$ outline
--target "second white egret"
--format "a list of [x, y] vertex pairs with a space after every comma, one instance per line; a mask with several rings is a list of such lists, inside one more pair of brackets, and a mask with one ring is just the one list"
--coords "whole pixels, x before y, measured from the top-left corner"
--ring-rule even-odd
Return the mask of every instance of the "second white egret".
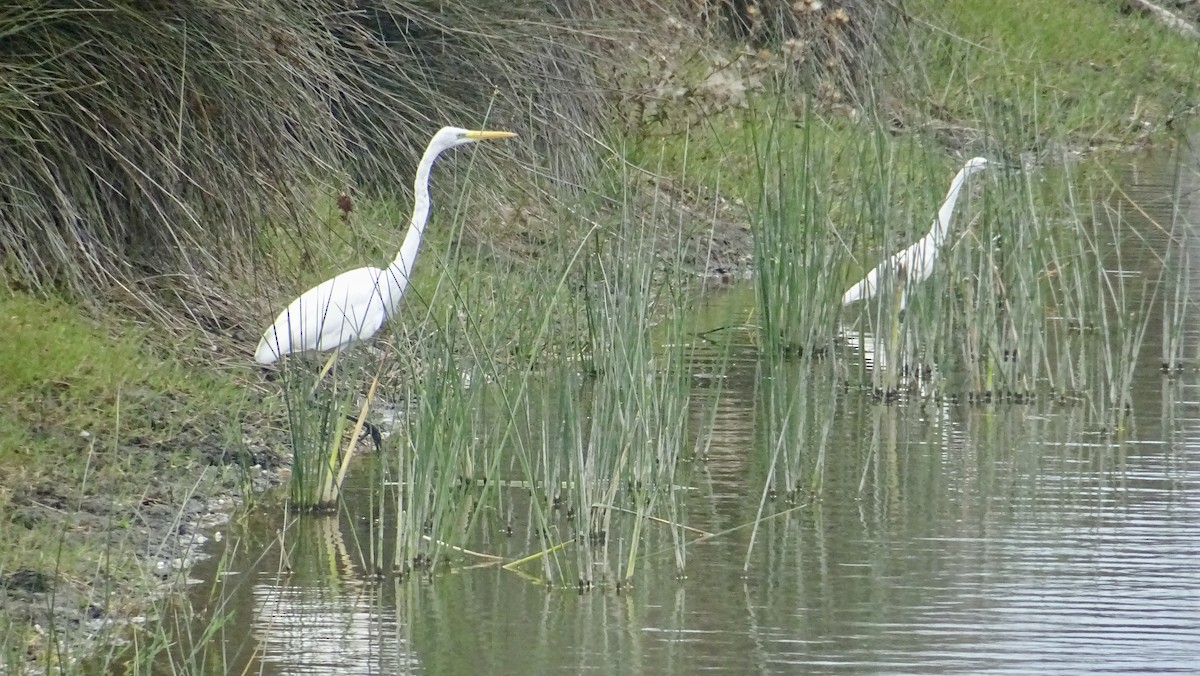
[[968, 161], [953, 179], [946, 198], [939, 210], [928, 233], [920, 240], [892, 256], [868, 272], [865, 277], [845, 292], [842, 299], [843, 305], [871, 298], [877, 293], [883, 276], [889, 276], [889, 282], [898, 286], [900, 309], [904, 307], [907, 292], [931, 275], [939, 252], [948, 234], [955, 205], [968, 177], [985, 169], [990, 162], [984, 157], [975, 157]]

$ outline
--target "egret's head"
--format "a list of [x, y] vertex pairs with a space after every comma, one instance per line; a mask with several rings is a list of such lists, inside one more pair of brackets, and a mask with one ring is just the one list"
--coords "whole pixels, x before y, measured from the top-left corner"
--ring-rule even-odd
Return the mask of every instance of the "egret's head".
[[482, 140], [508, 138], [516, 136], [515, 133], [503, 131], [469, 130], [455, 127], [444, 127], [435, 134], [429, 145], [429, 149], [437, 152], [454, 147]]
[[968, 176], [969, 175], [979, 172], [989, 166], [989, 161], [983, 157], [974, 157], [967, 162], [964, 166], [964, 170]]

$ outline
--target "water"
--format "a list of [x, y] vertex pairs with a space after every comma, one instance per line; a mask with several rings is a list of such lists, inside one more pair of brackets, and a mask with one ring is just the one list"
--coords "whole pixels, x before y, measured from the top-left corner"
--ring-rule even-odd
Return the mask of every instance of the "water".
[[[366, 573], [357, 551], [367, 534], [365, 516], [291, 519], [272, 507], [247, 516], [245, 527], [226, 534], [227, 554], [196, 573], [219, 583], [200, 585], [192, 601], [201, 619], [178, 637], [181, 654], [212, 673], [314, 674], [467, 673], [664, 673], [947, 672], [992, 673], [1197, 672], [1200, 664], [1200, 377], [1193, 368], [1175, 379], [1161, 375], [1162, 341], [1150, 334], [1143, 343], [1133, 388], [1132, 424], [1116, 435], [1088, 406], [1061, 406], [1051, 402], [989, 407], [926, 401], [881, 407], [862, 390], [831, 388], [836, 359], [817, 366], [811, 378], [763, 371], [748, 348], [732, 351], [726, 379], [697, 378], [694, 395], [697, 412], [716, 405], [705, 449], [682, 470], [689, 486], [684, 523], [718, 536], [687, 548], [682, 578], [666, 528], [652, 529], [632, 587], [584, 592], [539, 584], [536, 564], [513, 573], [477, 556], [455, 556], [453, 571], [431, 578], [379, 579]], [[1156, 276], [1165, 235], [1145, 219], [1182, 228], [1200, 225], [1200, 182], [1193, 157], [1177, 181], [1172, 157], [1135, 158], [1115, 177], [1146, 214], [1126, 213], [1147, 239], [1141, 248], [1123, 243], [1121, 264]], [[798, 468], [798, 491], [763, 495], [771, 464], [757, 405], [770, 392], [799, 392], [810, 414], [796, 441], [808, 445], [829, 434], [820, 491], [809, 491], [811, 472]], [[486, 521], [477, 549], [512, 560], [541, 547], [520, 516], [528, 506], [516, 490], [507, 505], [515, 533], [502, 532], [503, 514]], [[1190, 310], [1182, 354], [1193, 361], [1200, 348], [1200, 322]], [[754, 292], [737, 286], [715, 301], [738, 305]], [[697, 359], [696, 373], [721, 372], [716, 353]], [[1182, 279], [1200, 297], [1200, 264]], [[211, 637], [198, 635], [214, 615], [226, 618]], [[750, 549], [751, 527], [760, 509], [765, 515]], [[1153, 312], [1149, 332], [1161, 331], [1161, 311]], [[366, 493], [362, 485], [347, 489], [351, 502]]]

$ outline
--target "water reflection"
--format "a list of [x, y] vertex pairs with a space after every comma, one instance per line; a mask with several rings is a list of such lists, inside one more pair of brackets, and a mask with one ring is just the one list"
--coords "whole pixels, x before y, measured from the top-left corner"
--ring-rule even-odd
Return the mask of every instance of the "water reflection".
[[310, 674], [352, 673], [357, 674], [389, 674], [415, 669], [420, 663], [411, 650], [396, 617], [379, 603], [379, 590], [373, 587], [349, 585], [335, 592], [327, 589], [272, 583], [254, 586], [255, 610], [254, 635], [258, 639], [263, 673]]
[[253, 601], [251, 632], [264, 673], [309, 674], [354, 673], [358, 674], [393, 673], [418, 667], [419, 662], [409, 645], [406, 626], [396, 614], [394, 606], [384, 604], [380, 584], [367, 578], [356, 564], [336, 516], [316, 516], [296, 522], [289, 531], [293, 542], [283, 544], [292, 567], [286, 573], [258, 571], [250, 591]]
[[[696, 379], [692, 416], [714, 422], [690, 463], [687, 525], [715, 533], [752, 523], [759, 512], [774, 517], [688, 548], [685, 578], [677, 578], [669, 539], [652, 540], [633, 586], [619, 593], [550, 589], [462, 556], [454, 571], [431, 580], [376, 580], [365, 575], [355, 552], [368, 533], [366, 521], [309, 518], [286, 528], [284, 542], [260, 535], [284, 527], [271, 519], [256, 526], [261, 542], [215, 594], [232, 600], [224, 653], [231, 673], [356, 673], [731, 672], [943, 672], [1193, 671], [1200, 662], [1200, 393], [1200, 377], [1193, 369], [1171, 380], [1158, 373], [1159, 344], [1154, 336], [1144, 342], [1133, 390], [1133, 423], [1119, 435], [1098, 425], [1088, 408], [1047, 402], [999, 406], [917, 400], [880, 406], [829, 362], [788, 362], [764, 367], [748, 349], [699, 356], [697, 372], [728, 374]], [[1200, 185], [1192, 159], [1180, 200], [1161, 199], [1162, 185], [1125, 190], [1154, 219], [1186, 225], [1188, 248], [1196, 245], [1190, 229], [1200, 220]], [[480, 534], [481, 548], [511, 557], [539, 546], [531, 533], [508, 536], [494, 529]], [[1183, 341], [1190, 359], [1200, 352], [1200, 325], [1191, 309]], [[760, 416], [766, 405], [794, 412], [789, 422], [769, 429]], [[529, 507], [516, 492], [506, 498], [511, 514], [528, 514]], [[1200, 269], [1193, 265], [1182, 282], [1200, 292]], [[1167, 174], [1156, 168], [1151, 183]]]

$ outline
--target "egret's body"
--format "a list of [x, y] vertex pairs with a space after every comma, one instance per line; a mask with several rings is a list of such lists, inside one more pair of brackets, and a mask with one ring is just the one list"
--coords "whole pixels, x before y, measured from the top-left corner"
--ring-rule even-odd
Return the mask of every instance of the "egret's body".
[[977, 157], [968, 161], [953, 179], [946, 198], [939, 210], [928, 233], [920, 240], [892, 256], [868, 272], [865, 277], [845, 292], [842, 301], [843, 305], [870, 298], [878, 292], [883, 276], [889, 276], [890, 282], [899, 288], [901, 310], [904, 306], [907, 292], [931, 275], [939, 252], [947, 237], [956, 203], [968, 177], [988, 167], [988, 159]]
[[337, 350], [355, 341], [365, 340], [375, 335], [396, 309], [407, 287], [430, 210], [429, 179], [432, 166], [440, 153], [452, 147], [481, 140], [512, 137], [512, 132], [476, 131], [446, 127], [434, 135], [418, 165], [414, 182], [414, 209], [410, 225], [400, 250], [393, 261], [385, 268], [365, 267], [347, 271], [310, 289], [290, 303], [263, 334], [254, 356], [259, 364], [272, 364], [284, 355], [312, 351]]
[[407, 283], [407, 275], [387, 269], [366, 267], [350, 270], [320, 284], [293, 301], [278, 317], [259, 342], [255, 356], [259, 364], [273, 364], [282, 355], [308, 351], [325, 351], [341, 348], [356, 340], [366, 339], [376, 334], [386, 319], [395, 309]]

